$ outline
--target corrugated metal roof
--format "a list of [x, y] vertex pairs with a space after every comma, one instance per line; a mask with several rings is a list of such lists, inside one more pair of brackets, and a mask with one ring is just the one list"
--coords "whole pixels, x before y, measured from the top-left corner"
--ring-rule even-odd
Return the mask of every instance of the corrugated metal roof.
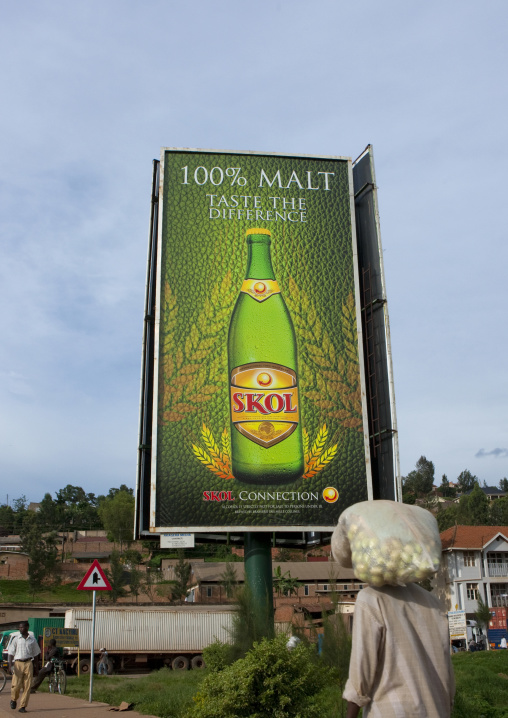
[[[316, 581], [324, 583], [340, 582], [344, 580], [350, 580], [354, 578], [354, 571], [343, 567], [334, 562], [272, 562], [273, 570], [280, 566], [282, 575], [289, 572], [292, 578], [302, 581]], [[192, 564], [195, 582], [220, 582], [227, 564], [225, 561], [215, 563], [204, 563]], [[232, 566], [235, 570], [238, 582], [244, 582], [244, 564], [240, 562], [231, 562]]]

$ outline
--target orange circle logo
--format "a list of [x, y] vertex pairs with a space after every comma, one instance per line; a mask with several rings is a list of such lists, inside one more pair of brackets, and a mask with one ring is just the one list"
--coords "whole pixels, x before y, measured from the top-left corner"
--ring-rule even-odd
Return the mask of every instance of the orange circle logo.
[[323, 490], [323, 499], [328, 503], [334, 503], [338, 500], [339, 496], [339, 494], [336, 488], [332, 487], [328, 487]]
[[254, 285], [254, 290], [257, 294], [261, 294], [265, 292], [266, 290], [266, 286], [264, 283], [260, 282], [259, 282]]
[[270, 386], [273, 380], [270, 374], [266, 372], [261, 372], [257, 377], [257, 383], [261, 386], [265, 387], [266, 386]]

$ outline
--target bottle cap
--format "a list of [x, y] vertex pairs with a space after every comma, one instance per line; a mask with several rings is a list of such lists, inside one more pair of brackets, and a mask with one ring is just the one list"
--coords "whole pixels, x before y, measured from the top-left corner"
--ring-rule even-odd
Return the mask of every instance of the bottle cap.
[[246, 231], [246, 236], [248, 236], [254, 234], [258, 234], [271, 236], [271, 234], [270, 230], [263, 228], [251, 228]]

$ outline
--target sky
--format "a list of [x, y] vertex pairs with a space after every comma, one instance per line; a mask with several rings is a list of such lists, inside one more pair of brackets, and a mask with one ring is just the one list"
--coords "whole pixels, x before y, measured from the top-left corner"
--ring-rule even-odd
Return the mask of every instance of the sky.
[[58, 0], [0, 1], [0, 66], [2, 109], [0, 116], [0, 504], [23, 495], [32, 502], [71, 483], [99, 495], [120, 484], [135, 486], [142, 332], [152, 165], [162, 146], [205, 148], [357, 157], [370, 142], [374, 148], [392, 347], [401, 472], [405, 476], [422, 454], [435, 463], [436, 484], [444, 473], [452, 481], [466, 468], [491, 486], [508, 476], [507, 372], [508, 341], [504, 313], [507, 257], [506, 189], [507, 41], [508, 5], [501, 0], [451, 2], [394, 0], [348, 3], [329, 0], [259, 0], [255, 3], [221, 0], [162, 1], [106, 0], [71, 3]]

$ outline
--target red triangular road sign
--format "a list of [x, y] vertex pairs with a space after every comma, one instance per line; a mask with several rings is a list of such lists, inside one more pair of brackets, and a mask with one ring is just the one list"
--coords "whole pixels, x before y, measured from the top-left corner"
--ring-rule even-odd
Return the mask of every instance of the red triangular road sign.
[[105, 574], [98, 561], [99, 560], [94, 560], [86, 574], [78, 586], [76, 590], [88, 590], [109, 591], [113, 590]]

